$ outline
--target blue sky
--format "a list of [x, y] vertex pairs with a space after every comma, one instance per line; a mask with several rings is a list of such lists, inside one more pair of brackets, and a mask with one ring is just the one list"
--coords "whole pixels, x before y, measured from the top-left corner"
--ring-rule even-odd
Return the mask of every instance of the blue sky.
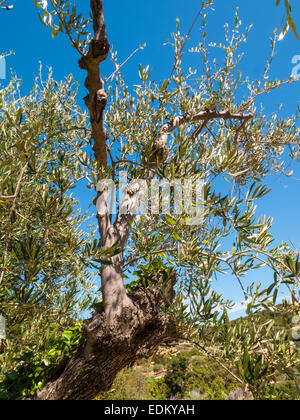
[[[138, 64], [149, 65], [153, 70], [153, 79], [160, 80], [169, 76], [171, 68], [171, 50], [162, 44], [168, 39], [171, 32], [175, 30], [176, 18], [180, 18], [182, 33], [187, 33], [201, 6], [201, 0], [159, 0], [145, 1], [131, 0], [126, 2], [119, 0], [104, 0], [105, 17], [109, 39], [122, 62], [141, 44], [146, 43], [148, 47], [135, 55], [124, 68], [129, 86], [138, 81]], [[53, 67], [55, 79], [60, 80], [71, 72], [81, 85], [79, 100], [83, 108], [81, 97], [85, 96], [84, 82], [85, 72], [79, 70], [77, 63], [78, 55], [69, 45], [69, 40], [60, 35], [53, 41], [50, 31], [41, 24], [32, 0], [10, 0], [16, 6], [9, 12], [1, 11], [0, 16], [1, 21], [0, 30], [1, 38], [0, 53], [7, 53], [13, 49], [14, 54], [7, 58], [8, 79], [0, 82], [5, 85], [9, 79], [10, 67], [23, 81], [23, 93], [28, 92], [32, 85], [34, 76], [38, 74], [39, 62], [45, 67], [49, 66]], [[225, 22], [231, 23], [236, 6], [240, 7], [239, 14], [245, 26], [254, 25], [245, 48], [245, 56], [239, 69], [253, 79], [261, 77], [269, 48], [269, 39], [275, 27], [279, 27], [283, 13], [283, 7], [275, 8], [275, 0], [215, 0], [215, 13], [211, 16], [207, 30], [209, 40], [216, 42], [223, 41], [223, 27]], [[272, 187], [271, 193], [259, 202], [258, 215], [268, 214], [274, 217], [273, 234], [278, 238], [278, 242], [292, 240], [298, 247], [300, 228], [299, 220], [300, 208], [300, 198], [299, 191], [300, 173], [299, 164], [294, 164], [294, 178], [283, 178], [269, 177], [268, 181]], [[300, 53], [300, 44], [290, 32], [279, 44], [271, 72], [272, 76], [278, 78], [289, 77], [293, 69], [292, 58]], [[263, 103], [267, 114], [275, 110], [280, 103], [284, 105], [282, 113], [286, 115], [293, 113], [299, 103], [300, 84], [295, 84], [276, 93]], [[242, 295], [233, 282], [227, 281], [216, 285], [220, 291], [237, 301], [242, 301]], [[91, 191], [79, 187], [78, 193], [83, 209], [92, 200]], [[196, 24], [185, 51], [196, 44], [199, 38], [199, 24]], [[300, 34], [300, 1], [294, 0], [295, 4], [293, 14]], [[76, 0], [77, 7], [88, 16], [89, 10], [89, 0]], [[102, 67], [102, 76], [108, 76], [114, 70], [108, 61]], [[265, 280], [266, 273], [254, 273], [255, 279]], [[187, 52], [193, 66], [197, 67], [197, 58]]]

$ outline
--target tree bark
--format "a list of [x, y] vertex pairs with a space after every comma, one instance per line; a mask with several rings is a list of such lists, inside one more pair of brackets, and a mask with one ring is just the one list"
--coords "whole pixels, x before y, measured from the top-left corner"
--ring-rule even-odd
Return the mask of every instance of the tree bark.
[[89, 111], [92, 130], [92, 137], [94, 141], [93, 149], [95, 154], [95, 158], [100, 165], [107, 166], [106, 130], [104, 124], [104, 110], [107, 104], [107, 95], [104, 87], [104, 83], [100, 75], [100, 70], [99, 65], [108, 57], [110, 46], [105, 28], [102, 0], [91, 0], [91, 8], [93, 20], [94, 33], [94, 37], [91, 41], [88, 53], [79, 59], [79, 67], [87, 71], [88, 74], [85, 82], [85, 86], [90, 93], [84, 99], [87, 107]]
[[60, 373], [54, 378], [35, 396], [34, 400], [89, 400], [94, 398], [102, 392], [109, 390], [118, 372], [125, 367], [133, 365], [136, 360], [149, 357], [157, 346], [161, 343], [176, 339], [177, 333], [171, 315], [165, 311], [174, 296], [173, 287], [176, 281], [175, 274], [168, 278], [164, 271], [152, 278], [150, 288], [136, 288], [129, 296], [134, 308], [129, 310], [124, 308], [121, 315], [115, 319], [113, 324], [108, 322], [104, 311], [94, 312], [90, 323], [83, 328], [84, 341], [77, 353], [61, 366]]

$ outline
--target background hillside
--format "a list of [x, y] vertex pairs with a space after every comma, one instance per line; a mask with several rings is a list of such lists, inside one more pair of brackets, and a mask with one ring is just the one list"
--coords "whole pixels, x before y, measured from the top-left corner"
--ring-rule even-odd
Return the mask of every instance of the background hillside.
[[[239, 383], [215, 361], [203, 354], [203, 352], [187, 342], [183, 342], [169, 346], [160, 347], [150, 359], [144, 360], [132, 367], [126, 369], [119, 373], [110, 391], [100, 396], [99, 399], [118, 400], [157, 400], [170, 399], [207, 400], [242, 400], [253, 399], [251, 393], [242, 389]], [[265, 389], [265, 399], [286, 400], [300, 400], [298, 379], [298, 384], [283, 375], [274, 375], [274, 377], [269, 387]], [[292, 325], [290, 317], [283, 319], [273, 314], [274, 322], [274, 329], [281, 328], [284, 324], [287, 328], [287, 340], [291, 339], [290, 329]], [[273, 316], [267, 311], [261, 311], [256, 315], [257, 323], [265, 322]], [[231, 321], [232, 325], [240, 325], [248, 321], [246, 317]], [[300, 342], [295, 342], [295, 351], [300, 352]], [[214, 352], [213, 348], [209, 351]]]

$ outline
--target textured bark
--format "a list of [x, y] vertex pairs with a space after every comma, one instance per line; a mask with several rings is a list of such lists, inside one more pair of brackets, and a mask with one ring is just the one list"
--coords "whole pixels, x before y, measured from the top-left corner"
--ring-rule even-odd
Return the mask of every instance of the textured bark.
[[[79, 350], [62, 368], [59, 377], [51, 380], [36, 396], [34, 400], [86, 400], [95, 398], [99, 393], [109, 390], [118, 372], [125, 367], [133, 364], [136, 360], [150, 356], [155, 348], [160, 344], [167, 341], [176, 339], [176, 329], [172, 321], [171, 316], [166, 314], [165, 310], [169, 302], [174, 296], [173, 288], [175, 281], [175, 277], [167, 279], [165, 273], [159, 273], [152, 281], [152, 286], [146, 289], [139, 288], [132, 292], [129, 296], [135, 310], [123, 309], [121, 316], [115, 319], [113, 324], [108, 322], [104, 311], [94, 313], [91, 322], [83, 329], [84, 342]], [[166, 283], [170, 286], [168, 290]]]
[[[130, 234], [131, 224], [134, 219], [135, 215], [140, 203], [140, 188], [138, 183], [133, 183], [128, 186], [124, 199], [120, 207], [118, 214], [114, 223], [111, 223], [108, 206], [107, 193], [107, 187], [98, 190], [98, 197], [96, 202], [98, 215], [99, 227], [99, 231], [101, 235], [103, 248], [108, 249], [117, 244], [119, 248], [123, 249], [125, 248]], [[108, 321], [112, 323], [116, 316], [120, 316], [125, 308], [134, 310], [131, 300], [127, 295], [123, 280], [123, 266], [124, 262], [123, 255], [123, 251], [119, 254], [107, 259], [111, 262], [109, 265], [103, 264], [101, 268], [101, 282], [104, 306], [105, 313]]]
[[103, 166], [107, 166], [106, 130], [104, 124], [104, 110], [107, 104], [107, 95], [104, 88], [104, 83], [100, 75], [100, 70], [99, 66], [107, 57], [110, 49], [110, 45], [107, 37], [102, 4], [102, 0], [91, 0], [91, 9], [93, 18], [94, 36], [90, 44], [89, 50], [87, 54], [79, 59], [79, 68], [87, 70], [88, 74], [84, 85], [88, 89], [89, 93], [84, 99], [90, 114], [90, 118], [92, 129], [92, 137], [94, 141], [93, 148], [97, 162]]
[[[196, 128], [195, 132], [191, 136], [192, 139], [196, 139], [197, 137], [206, 126], [208, 122], [217, 119], [242, 121], [236, 133], [235, 140], [237, 140], [239, 133], [246, 123], [253, 118], [253, 114], [232, 113], [228, 110], [224, 111], [206, 110], [196, 110], [191, 114], [187, 114], [175, 117], [170, 121], [163, 125], [160, 133], [153, 143], [149, 155], [143, 157], [142, 161], [146, 168], [156, 169], [167, 159], [167, 143], [170, 135], [175, 129], [184, 124], [202, 122], [200, 126]], [[149, 173], [148, 178], [153, 177], [153, 173]]]
[[[100, 166], [107, 167], [108, 163], [107, 154], [107, 134], [104, 122], [104, 110], [107, 104], [107, 95], [104, 87], [104, 83], [100, 75], [100, 63], [104, 61], [108, 55], [110, 47], [105, 26], [102, 0], [90, 0], [93, 21], [94, 37], [90, 44], [88, 53], [79, 59], [79, 67], [87, 71], [88, 74], [84, 85], [88, 89], [89, 93], [84, 99], [89, 112], [92, 130], [93, 148], [96, 160]], [[123, 282], [122, 268], [123, 258], [122, 253], [110, 259], [111, 265], [102, 265], [101, 274], [101, 281], [104, 305], [107, 321], [112, 322], [115, 316], [120, 316], [124, 309], [133, 309], [132, 301], [128, 298]], [[101, 237], [104, 250], [108, 249], [119, 241], [120, 247], [125, 247], [127, 240], [122, 240], [122, 230], [111, 224], [111, 220], [107, 206], [107, 191], [99, 191], [96, 203], [100, 198], [102, 202], [102, 209], [101, 214], [98, 213], [99, 230]]]

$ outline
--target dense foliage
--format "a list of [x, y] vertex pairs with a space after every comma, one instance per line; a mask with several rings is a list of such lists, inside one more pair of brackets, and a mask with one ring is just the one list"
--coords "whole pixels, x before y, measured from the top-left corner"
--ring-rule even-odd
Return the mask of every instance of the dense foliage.
[[[162, 400], [166, 399], [209, 400], [252, 400], [254, 397], [252, 393], [243, 389], [240, 383], [221, 367], [217, 362], [206, 356], [201, 351], [181, 345], [168, 349], [162, 349], [149, 360], [143, 360], [133, 368], [127, 368], [119, 373], [111, 389], [108, 393], [100, 395], [97, 399], [120, 400]], [[267, 400], [295, 400], [300, 398], [294, 381], [283, 375], [272, 376], [272, 380], [263, 390], [259, 398]], [[185, 360], [184, 367], [180, 361]], [[175, 371], [181, 375], [173, 375]], [[181, 347], [186, 347], [185, 351]], [[179, 365], [183, 366], [182, 370]]]
[[[42, 384], [40, 378], [43, 365], [46, 371], [49, 363], [63, 354], [63, 331], [74, 328], [77, 321], [84, 311], [89, 308], [95, 297], [95, 287], [92, 283], [87, 261], [83, 257], [90, 237], [79, 228], [87, 218], [76, 209], [78, 203], [70, 192], [79, 180], [85, 177], [85, 170], [79, 159], [85, 159], [84, 147], [88, 144], [86, 140], [86, 118], [76, 105], [76, 88], [70, 76], [63, 83], [56, 83], [50, 75], [44, 82], [41, 75], [37, 78], [32, 92], [23, 98], [20, 94], [20, 82], [14, 79], [8, 86], [0, 91], [1, 114], [0, 121], [1, 162], [0, 197], [0, 230], [1, 234], [0, 255], [1, 272], [0, 277], [0, 312], [5, 316], [7, 323], [7, 340], [1, 344], [0, 361], [0, 378], [6, 373], [7, 392], [15, 396], [27, 386], [31, 392], [38, 383]], [[7, 380], [16, 382], [16, 390], [12, 384], [8, 384]], [[54, 345], [56, 337], [59, 342]], [[65, 339], [64, 345], [69, 346]]]
[[[14, 369], [10, 370], [4, 370], [8, 367], [3, 363], [1, 370], [3, 379], [0, 385], [0, 400], [20, 400], [34, 395], [37, 390], [42, 388], [45, 383], [56, 375], [73, 352], [77, 350], [81, 340], [81, 331], [82, 325], [77, 323], [67, 330], [61, 331], [61, 326], [57, 324], [50, 325], [48, 324], [44, 326], [44, 332], [39, 331], [43, 339], [43, 343], [37, 343], [37, 337], [33, 335], [31, 338], [31, 343], [26, 342], [27, 346], [24, 350], [20, 350], [16, 353], [10, 353], [8, 359]], [[40, 322], [37, 327], [42, 327]]]
[[[299, 314], [299, 249], [285, 243], [274, 245], [271, 217], [257, 217], [255, 203], [269, 192], [265, 175], [274, 173], [289, 175], [289, 160], [299, 160], [299, 112], [287, 118], [280, 117], [280, 109], [269, 118], [262, 110], [263, 96], [288, 84], [298, 82], [293, 78], [271, 81], [269, 75], [278, 35], [271, 41], [271, 58], [267, 63], [261, 80], [251, 81], [239, 71], [242, 47], [251, 28], [243, 29], [237, 12], [234, 16], [232, 27], [226, 23], [223, 43], [218, 44], [207, 39], [207, 20], [213, 1], [206, 1], [202, 11], [201, 40], [191, 51], [199, 56], [199, 69], [191, 69], [184, 55], [186, 39], [180, 32], [180, 23], [168, 43], [174, 51], [173, 68], [169, 78], [160, 82], [151, 79], [151, 68], [139, 66], [139, 84], [129, 89], [114, 51], [111, 56], [116, 70], [108, 80], [108, 111], [105, 118], [110, 164], [106, 167], [96, 163], [91, 153], [90, 131], [86, 116], [76, 104], [76, 90], [70, 77], [58, 84], [50, 77], [45, 81], [37, 78], [32, 92], [25, 97], [20, 94], [18, 81], [14, 80], [0, 91], [0, 239], [0, 312], [7, 318], [8, 338], [1, 347], [0, 360], [1, 397], [14, 399], [26, 396], [43, 386], [62, 360], [73, 352], [80, 341], [78, 320], [101, 299], [91, 272], [112, 263], [109, 258], [122, 252], [124, 280], [129, 279], [127, 288], [148, 287], [147, 279], [160, 270], [177, 275], [176, 298], [167, 304], [180, 338], [192, 343], [213, 360], [210, 375], [217, 364], [244, 390], [257, 399], [276, 396], [275, 375], [283, 375], [296, 385], [299, 374], [299, 353], [284, 323], [274, 325], [274, 317], [292, 320]], [[157, 179], [166, 183], [189, 178], [192, 186], [200, 179], [205, 181], [202, 224], [191, 225], [188, 210], [138, 216], [131, 225], [130, 240], [123, 251], [118, 244], [104, 250], [93, 229], [81, 226], [85, 220], [71, 191], [83, 178], [92, 190], [102, 178], [113, 179], [119, 187], [121, 169], [127, 172], [130, 181], [153, 171]], [[44, 24], [52, 29], [52, 36], [67, 34], [76, 50], [83, 54], [87, 47], [90, 19], [84, 19], [63, 0], [35, 1]], [[213, 280], [230, 273], [244, 295], [247, 318], [241, 322], [230, 324], [227, 313], [234, 305], [215, 290]], [[163, 383], [157, 385], [161, 396], [184, 395], [188, 383], [194, 386], [194, 379], [184, 373], [189, 362], [179, 359], [171, 363]], [[247, 274], [262, 267], [269, 268], [270, 277], [267, 286], [246, 281]], [[214, 378], [212, 398], [222, 397], [217, 388], [224, 389], [223, 378]], [[153, 156], [157, 138], [165, 139], [163, 154]], [[277, 295], [284, 289], [289, 296], [282, 305], [277, 305]], [[195, 364], [195, 372], [204, 377], [203, 366]], [[265, 317], [258, 322], [257, 312], [264, 308]], [[200, 392], [210, 393], [200, 378]]]

